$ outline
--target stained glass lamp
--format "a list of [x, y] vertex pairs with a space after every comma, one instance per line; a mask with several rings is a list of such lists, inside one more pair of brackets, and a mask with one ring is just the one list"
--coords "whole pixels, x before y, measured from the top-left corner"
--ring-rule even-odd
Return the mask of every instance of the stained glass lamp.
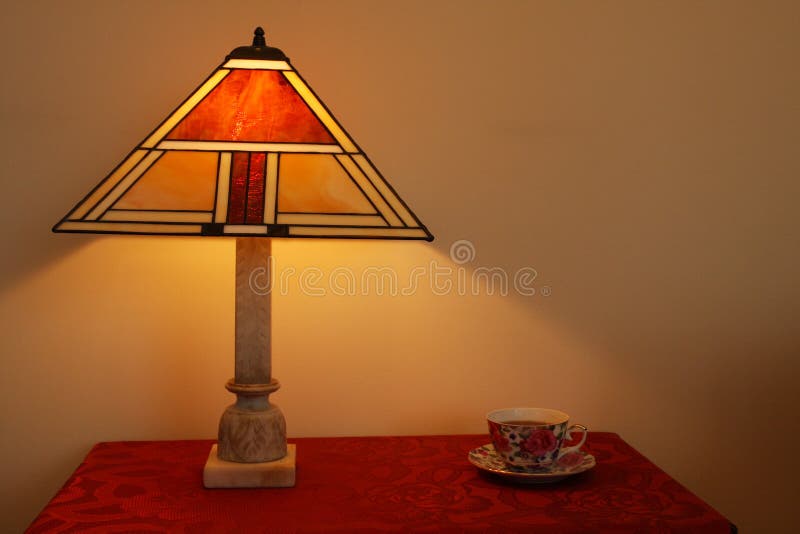
[[268, 272], [271, 238], [360, 238], [433, 240], [432, 235], [403, 201], [294, 68], [281, 50], [266, 45], [263, 29], [257, 27], [252, 46], [236, 47], [213, 73], [52, 229], [56, 232], [236, 237], [235, 376], [225, 385], [238, 399], [221, 416], [217, 445], [212, 448], [203, 473], [206, 487], [247, 487], [294, 486], [295, 477], [295, 449], [287, 444], [284, 416], [268, 397], [280, 387], [271, 374], [271, 303], [269, 293], [253, 291], [249, 279], [254, 272]]

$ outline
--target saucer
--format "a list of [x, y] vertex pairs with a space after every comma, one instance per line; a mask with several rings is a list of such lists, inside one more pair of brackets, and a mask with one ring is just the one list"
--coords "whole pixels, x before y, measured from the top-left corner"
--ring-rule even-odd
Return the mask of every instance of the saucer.
[[563, 466], [557, 465], [550, 467], [530, 470], [520, 467], [510, 467], [505, 464], [495, 451], [492, 444], [487, 444], [470, 451], [468, 455], [469, 461], [481, 470], [521, 483], [550, 483], [559, 481], [569, 476], [583, 472], [593, 468], [596, 464], [594, 456], [583, 451], [578, 451], [583, 457], [582, 463], [572, 466]]

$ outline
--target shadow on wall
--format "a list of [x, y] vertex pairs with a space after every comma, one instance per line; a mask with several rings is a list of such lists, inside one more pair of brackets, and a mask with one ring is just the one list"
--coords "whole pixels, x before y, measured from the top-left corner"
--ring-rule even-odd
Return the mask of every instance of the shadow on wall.
[[[82, 247], [95, 237], [50, 235], [50, 228], [92, 188], [203, 79], [231, 47], [230, 36], [251, 31], [250, 22], [229, 12], [230, 20], [223, 21], [184, 2], [160, 6], [160, 16], [155, 18], [134, 6], [97, 3], [79, 8], [50, 1], [45, 9], [40, 5], [8, 9], [2, 21], [0, 56], [13, 81], [0, 87], [0, 177], [0, 194], [8, 203], [0, 213], [0, 235], [5, 253], [0, 270], [0, 291], [4, 291], [49, 263]], [[263, 2], [230, 7], [260, 16]], [[179, 45], [183, 51], [181, 60], [161, 56], [165, 48], [179, 54]], [[142, 35], [161, 35], [161, 39], [143, 40]], [[219, 24], [228, 24], [228, 31], [221, 29]]]
[[33, 276], [41, 269], [63, 257], [70, 255], [89, 243], [92, 238], [88, 237], [76, 237], [65, 239], [60, 239], [51, 234], [47, 230], [26, 228], [21, 224], [18, 228], [22, 231], [12, 235], [3, 236], [4, 248], [8, 251], [0, 265], [0, 294], [22, 283], [29, 277]]

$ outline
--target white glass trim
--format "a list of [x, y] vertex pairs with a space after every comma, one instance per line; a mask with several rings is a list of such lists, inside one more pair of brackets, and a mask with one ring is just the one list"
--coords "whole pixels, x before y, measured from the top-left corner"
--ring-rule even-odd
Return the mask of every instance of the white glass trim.
[[339, 155], [337, 157], [342, 164], [376, 207], [388, 222], [390, 226], [397, 227], [405, 226], [381, 196], [368, 178], [364, 174], [349, 155]]
[[415, 226], [418, 224], [396, 195], [378, 173], [363, 154], [358, 154], [351, 156], [354, 160], [395, 211], [403, 220], [406, 226]]
[[89, 214], [85, 219], [92, 220], [96, 220], [125, 193], [128, 189], [160, 156], [164, 152], [156, 150], [153, 150], [148, 153], [123, 179], [118, 182], [114, 188]]
[[276, 208], [278, 177], [278, 153], [268, 153], [266, 165], [266, 184], [264, 214], [264, 223], [269, 224], [274, 224], [276, 220]]
[[142, 159], [147, 154], [147, 150], [138, 150], [133, 153], [76, 208], [69, 215], [68, 219], [80, 219], [84, 217], [88, 211], [108, 193], [114, 187], [118, 184], [120, 180], [132, 170]]
[[291, 70], [290, 66], [286, 61], [264, 60], [240, 59], [231, 59], [223, 65], [224, 68], [233, 69], [244, 69], [267, 70]]
[[106, 212], [101, 221], [131, 221], [152, 222], [175, 223], [208, 223], [212, 222], [212, 216], [210, 212], [196, 211], [167, 211], [131, 210], [112, 210]]
[[342, 148], [337, 145], [293, 143], [266, 143], [244, 142], [214, 141], [194, 141], [168, 140], [160, 142], [157, 148], [161, 150], [185, 150], [208, 151], [233, 151], [256, 152], [283, 152], [290, 153], [297, 152], [304, 153], [308, 152], [319, 153], [342, 153]]
[[289, 226], [289, 236], [340, 237], [389, 237], [428, 238], [424, 230], [417, 228], [363, 228], [329, 227]]
[[386, 226], [386, 222], [381, 216], [375, 215], [324, 214], [278, 214], [277, 221], [279, 224], [300, 225], [339, 226]]
[[339, 143], [345, 152], [358, 152], [357, 148], [344, 131], [328, 112], [319, 100], [299, 76], [295, 71], [288, 71], [283, 73], [286, 78], [291, 84], [306, 103], [312, 110]]
[[217, 181], [217, 190], [215, 214], [215, 223], [224, 223], [227, 219], [227, 215], [230, 178], [230, 171], [232, 154], [228, 152], [221, 152], [219, 156], [219, 163]]
[[196, 234], [200, 235], [202, 227], [200, 225], [166, 224], [128, 223], [106, 222], [99, 222], [69, 221], [58, 225], [56, 229], [68, 231], [70, 230], [96, 232], [125, 233], [133, 233]]
[[266, 235], [268, 230], [267, 226], [255, 225], [225, 225], [223, 230], [225, 234], [252, 234], [257, 235], [261, 234]]

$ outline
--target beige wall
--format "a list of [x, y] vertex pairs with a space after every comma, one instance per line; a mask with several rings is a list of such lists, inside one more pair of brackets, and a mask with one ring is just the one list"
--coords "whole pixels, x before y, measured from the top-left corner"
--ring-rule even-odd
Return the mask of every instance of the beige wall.
[[427, 285], [410, 296], [307, 296], [297, 287], [275, 298], [274, 370], [284, 387], [274, 398], [288, 416], [290, 436], [483, 432], [485, 411], [510, 404], [562, 407], [595, 430], [615, 431], [748, 532], [788, 531], [797, 490], [798, 330], [798, 125], [800, 121], [796, 2], [509, 2], [98, 2], [28, 2], [5, 6], [0, 29], [3, 67], [0, 178], [3, 256], [0, 279], [0, 452], [6, 463], [0, 489], [0, 531], [19, 531], [38, 512], [96, 441], [211, 437], [229, 396], [222, 386], [233, 370], [233, 242], [223, 239], [53, 236], [48, 229], [237, 45], [246, 43], [253, 26], [261, 23], [438, 238], [434, 243], [278, 242], [273, 249], [284, 267], [349, 268], [358, 273], [370, 265], [390, 266], [403, 275], [434, 260], [447, 267], [451, 242], [470, 239], [478, 254], [466, 267], [536, 268], [536, 288], [551, 287], [551, 296], [434, 295]]

